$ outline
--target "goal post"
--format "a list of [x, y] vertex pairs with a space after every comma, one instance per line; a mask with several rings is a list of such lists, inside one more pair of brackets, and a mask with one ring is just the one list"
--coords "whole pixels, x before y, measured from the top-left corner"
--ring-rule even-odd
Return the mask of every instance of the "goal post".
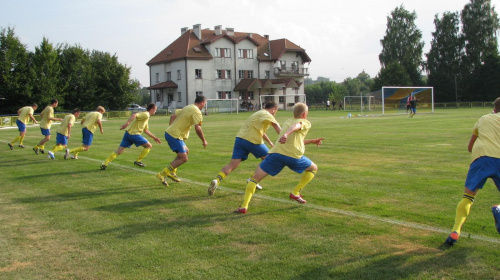
[[397, 113], [402, 111], [406, 109], [406, 105], [407, 101], [410, 96], [417, 100], [418, 108], [419, 112], [421, 110], [434, 113], [434, 96], [433, 87], [408, 87], [388, 86], [384, 86], [380, 91], [381, 96], [382, 110], [382, 114], [395, 110]]
[[260, 95], [259, 98], [259, 108], [262, 108], [265, 103], [270, 101], [274, 101], [278, 105], [278, 109], [281, 110], [292, 110], [294, 105], [299, 102], [306, 103], [306, 95], [304, 94], [286, 95], [281, 94], [279, 95]]
[[375, 101], [375, 97], [370, 95], [361, 95], [359, 96], [344, 96], [343, 106], [343, 110], [346, 111], [360, 111], [361, 113], [364, 111], [373, 111], [374, 109]]
[[234, 113], [238, 114], [239, 110], [239, 100], [237, 99], [207, 99], [207, 101], [205, 107], [205, 112], [208, 113]]

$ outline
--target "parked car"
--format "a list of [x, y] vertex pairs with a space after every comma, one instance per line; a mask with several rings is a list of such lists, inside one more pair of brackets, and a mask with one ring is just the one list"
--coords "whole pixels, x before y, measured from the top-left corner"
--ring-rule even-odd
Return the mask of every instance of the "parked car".
[[145, 111], [146, 109], [146, 108], [139, 106], [141, 105], [136, 104], [132, 103], [134, 104], [129, 104], [129, 108], [127, 108], [127, 110], [135, 112], [140, 111]]

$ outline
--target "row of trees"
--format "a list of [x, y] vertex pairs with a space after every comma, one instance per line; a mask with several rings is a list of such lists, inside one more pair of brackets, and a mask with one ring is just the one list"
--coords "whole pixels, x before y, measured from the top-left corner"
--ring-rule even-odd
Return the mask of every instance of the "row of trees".
[[124, 109], [130, 103], [136, 100], [140, 100], [140, 85], [138, 81], [130, 79], [130, 68], [119, 63], [116, 55], [94, 50], [92, 51], [86, 50], [77, 45], [71, 46], [64, 44], [54, 46], [45, 37], [33, 53], [28, 51], [26, 46], [15, 35], [13, 28], [2, 28], [0, 35], [0, 110], [2, 114], [14, 113], [21, 107], [32, 103], [36, 103], [43, 107], [48, 104], [52, 98], [58, 98], [60, 110], [70, 110], [77, 107], [83, 110], [93, 110], [97, 105], [101, 105], [108, 109]]
[[[378, 90], [383, 86], [434, 86], [435, 102], [470, 101], [488, 101], [500, 96], [500, 60], [497, 33], [500, 28], [499, 18], [490, 0], [472, 0], [459, 12], [445, 12], [442, 16], [436, 15], [434, 21], [435, 28], [429, 53], [425, 54], [426, 60], [423, 60], [423, 48], [422, 33], [415, 24], [417, 14], [406, 10], [403, 5], [396, 8], [387, 18], [387, 27], [385, 35], [381, 41], [382, 49], [379, 58], [381, 69], [377, 76], [372, 79], [368, 76], [370, 89], [366, 91], [360, 90], [358, 94], [354, 94], [349, 85], [360, 77], [353, 79], [348, 78], [342, 83], [329, 82], [322, 86], [312, 85], [305, 88], [310, 102], [320, 102], [331, 96], [338, 100], [341, 96], [362, 94]], [[318, 87], [326, 88], [330, 87], [332, 91], [323, 93], [316, 98]], [[309, 99], [309, 93], [315, 97]]]

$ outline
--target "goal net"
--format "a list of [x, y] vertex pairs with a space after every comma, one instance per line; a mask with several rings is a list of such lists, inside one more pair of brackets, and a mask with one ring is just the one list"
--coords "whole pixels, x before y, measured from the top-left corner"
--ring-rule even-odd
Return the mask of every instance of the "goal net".
[[379, 90], [368, 94], [375, 97], [373, 107], [375, 112], [382, 114], [402, 114], [409, 113], [407, 110], [407, 103], [410, 96], [416, 100], [417, 108], [417, 112], [424, 113], [434, 112], [434, 102], [433, 87], [412, 87], [384, 86]]
[[344, 96], [343, 109], [343, 110], [348, 111], [358, 111], [362, 112], [367, 111], [372, 111], [374, 110], [375, 98], [374, 96]]
[[266, 102], [273, 101], [277, 104], [278, 104], [278, 109], [281, 110], [293, 110], [293, 106], [297, 103], [299, 102], [306, 103], [306, 95], [304, 94], [286, 95], [281, 95], [263, 95], [259, 96], [259, 108], [262, 108]]
[[239, 110], [238, 106], [239, 100], [237, 99], [207, 99], [207, 101], [205, 107], [205, 113], [234, 113], [238, 114]]

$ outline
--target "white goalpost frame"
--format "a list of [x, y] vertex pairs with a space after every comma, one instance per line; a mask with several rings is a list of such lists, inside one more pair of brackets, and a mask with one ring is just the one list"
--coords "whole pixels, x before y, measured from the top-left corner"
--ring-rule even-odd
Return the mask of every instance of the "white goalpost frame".
[[[230, 110], [229, 113], [232, 113], [235, 108], [236, 114], [240, 113], [239, 112], [239, 104], [240, 100], [238, 99], [206, 99], [207, 101], [205, 105], [205, 110], [207, 111], [209, 107], [208, 106], [209, 101], [233, 101], [229, 103], [232, 105], [229, 107], [224, 107], [227, 108]], [[235, 106], [233, 106], [233, 103], [235, 103]], [[223, 113], [225, 112], [220, 112], [219, 110], [219, 113]]]
[[399, 86], [401, 87], [395, 86], [383, 86], [381, 90], [381, 94], [382, 100], [381, 99], [382, 105], [382, 115], [386, 114], [385, 113], [385, 93], [384, 89], [388, 89], [393, 88], [397, 89], [400, 88], [421, 89], [423, 88], [427, 89], [431, 89], [431, 112], [434, 113], [434, 98], [433, 87], [407, 87]]
[[[365, 95], [367, 96], [361, 95], [359, 96], [344, 96], [344, 100], [343, 109], [345, 112], [346, 108], [346, 98], [360, 98], [360, 109], [361, 115], [363, 112], [363, 98], [366, 97], [368, 98], [368, 111], [372, 111], [371, 106], [374, 102], [372, 103], [372, 99], [374, 101], [375, 99], [375, 97], [371, 95]], [[350, 102], [349, 104], [351, 104]]]
[[[297, 103], [295, 101], [295, 97], [298, 96], [303, 97], [303, 101], [298, 101], [307, 104], [306, 101], [306, 94], [302, 94], [288, 95], [278, 94], [280, 95], [260, 95], [259, 98], [259, 104], [261, 107], [263, 103], [264, 105], [263, 97], [275, 97], [275, 96], [279, 98], [280, 97], [285, 97], [285, 105], [286, 103], [286, 98], [293, 98], [293, 103]], [[279, 99], [278, 102], [274, 101], [279, 105]]]

